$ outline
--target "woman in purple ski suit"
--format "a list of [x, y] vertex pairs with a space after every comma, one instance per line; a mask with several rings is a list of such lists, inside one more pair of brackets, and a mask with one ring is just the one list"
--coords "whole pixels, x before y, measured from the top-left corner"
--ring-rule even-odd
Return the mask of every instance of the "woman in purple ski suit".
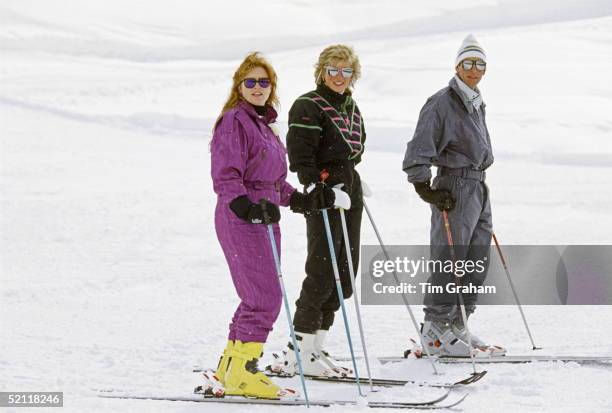
[[[286, 394], [257, 368], [257, 360], [261, 356], [263, 345], [279, 313], [282, 298], [278, 276], [265, 223], [272, 223], [278, 251], [281, 246], [279, 206], [290, 206], [294, 212], [302, 212], [334, 206], [335, 193], [332, 189], [320, 186], [306, 195], [297, 191], [286, 181], [287, 173], [286, 151], [275, 130], [270, 126], [278, 116], [274, 106], [279, 105], [276, 93], [277, 77], [271, 65], [256, 52], [246, 57], [234, 74], [231, 93], [216, 123], [211, 144], [211, 171], [214, 190], [218, 197], [215, 213], [215, 226], [218, 239], [227, 261], [235, 288], [241, 300], [230, 325], [227, 346], [219, 363], [216, 375], [225, 386], [227, 394], [275, 398]], [[265, 207], [269, 221], [264, 215]]]

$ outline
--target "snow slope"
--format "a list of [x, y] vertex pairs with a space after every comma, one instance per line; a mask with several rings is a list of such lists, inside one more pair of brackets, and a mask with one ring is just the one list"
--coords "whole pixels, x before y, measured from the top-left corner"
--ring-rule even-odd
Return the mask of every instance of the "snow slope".
[[[427, 243], [429, 210], [413, 193], [400, 169], [404, 149], [424, 100], [451, 78], [453, 56], [464, 34], [473, 30], [489, 53], [489, 70], [482, 84], [497, 161], [489, 173], [497, 235], [506, 244], [612, 244], [610, 185], [612, 161], [611, 83], [612, 7], [608, 1], [523, 2], [486, 0], [413, 2], [319, 1], [204, 3], [192, 1], [148, 2], [6, 1], [0, 1], [0, 329], [0, 391], [64, 390], [66, 411], [243, 411], [238, 407], [98, 399], [92, 390], [113, 388], [147, 392], [189, 392], [198, 380], [190, 371], [192, 364], [214, 365], [225, 341], [227, 324], [237, 302], [213, 228], [214, 199], [209, 174], [208, 143], [211, 123], [227, 95], [231, 73], [247, 50], [264, 51], [279, 71], [282, 122], [293, 99], [312, 86], [312, 66], [322, 46], [341, 41], [354, 45], [361, 58], [364, 73], [355, 90], [368, 130], [367, 153], [359, 169], [376, 194], [369, 203], [386, 243]], [[465, 412], [516, 411], [600, 412], [612, 409], [608, 393], [612, 385], [612, 368], [569, 365], [490, 366], [488, 377], [475, 387], [462, 407]], [[611, 307], [533, 307], [525, 309], [537, 342], [547, 354], [612, 354]], [[367, 306], [362, 311], [371, 355], [399, 354], [413, 334], [405, 308]], [[526, 354], [530, 348], [518, 313], [514, 307], [487, 307], [475, 314], [473, 330], [507, 346], [513, 354]], [[305, 231], [302, 217], [283, 212], [283, 267], [290, 300], [297, 298], [303, 275]], [[425, 362], [398, 366], [376, 366], [377, 375], [388, 377], [432, 377]], [[310, 385], [312, 397], [352, 397], [352, 386]], [[282, 313], [266, 348], [279, 349], [287, 340], [285, 317]], [[348, 353], [340, 319], [331, 333], [331, 352]], [[444, 366], [446, 380], [468, 373], [469, 367]], [[363, 244], [377, 243], [370, 226], [364, 221]], [[424, 397], [423, 389], [395, 389], [408, 397]]]

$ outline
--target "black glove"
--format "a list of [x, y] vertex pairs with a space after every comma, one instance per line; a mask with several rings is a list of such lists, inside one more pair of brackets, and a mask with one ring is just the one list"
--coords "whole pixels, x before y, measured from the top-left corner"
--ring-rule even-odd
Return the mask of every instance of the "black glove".
[[[278, 206], [266, 200], [261, 200], [259, 205], [250, 201], [246, 195], [242, 195], [231, 201], [230, 208], [239, 218], [249, 223], [256, 224], [261, 224], [276, 223], [280, 221], [280, 211]], [[269, 218], [269, 222], [266, 221], [261, 203], [265, 204], [266, 211]]]
[[414, 183], [415, 190], [422, 199], [427, 202], [434, 205], [441, 211], [448, 211], [452, 210], [455, 206], [456, 201], [453, 196], [449, 191], [445, 190], [435, 190], [431, 189], [429, 180], [426, 182], [420, 182]]
[[335, 197], [335, 193], [330, 187], [320, 181], [309, 193], [303, 194], [296, 190], [292, 195], [290, 199], [290, 208], [293, 212], [300, 213], [305, 213], [317, 210], [330, 208], [334, 206]]

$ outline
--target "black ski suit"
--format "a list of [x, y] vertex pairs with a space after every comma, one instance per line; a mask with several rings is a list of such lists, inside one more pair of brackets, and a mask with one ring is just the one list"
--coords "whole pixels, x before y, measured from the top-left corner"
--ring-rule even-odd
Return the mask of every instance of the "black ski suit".
[[[289, 130], [287, 136], [287, 146], [290, 171], [297, 172], [300, 183], [306, 187], [320, 180], [321, 171], [326, 170], [330, 173], [326, 183], [332, 187], [342, 182], [351, 199], [351, 209], [345, 212], [354, 271], [358, 271], [361, 219], [363, 207], [361, 181], [355, 167], [360, 161], [364, 149], [365, 133], [360, 111], [349, 93], [339, 94], [320, 84], [316, 90], [307, 93], [296, 100], [289, 111]], [[305, 266], [306, 277], [303, 283], [294, 318], [295, 331], [313, 334], [319, 329], [328, 330], [334, 320], [334, 314], [340, 307], [322, 213], [317, 211], [306, 215], [308, 253]], [[339, 210], [329, 209], [328, 213], [344, 298], [349, 298], [353, 294]]]

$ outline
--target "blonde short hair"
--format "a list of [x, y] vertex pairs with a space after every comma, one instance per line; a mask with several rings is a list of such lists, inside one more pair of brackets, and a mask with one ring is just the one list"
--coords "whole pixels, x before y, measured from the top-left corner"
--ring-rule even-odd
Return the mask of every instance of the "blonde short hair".
[[315, 66], [314, 76], [316, 85], [323, 83], [325, 68], [328, 66], [332, 66], [342, 60], [347, 62], [354, 71], [349, 84], [349, 89], [351, 92], [355, 82], [361, 77], [361, 67], [359, 59], [353, 48], [349, 46], [339, 44], [329, 46], [320, 53], [319, 58]]

